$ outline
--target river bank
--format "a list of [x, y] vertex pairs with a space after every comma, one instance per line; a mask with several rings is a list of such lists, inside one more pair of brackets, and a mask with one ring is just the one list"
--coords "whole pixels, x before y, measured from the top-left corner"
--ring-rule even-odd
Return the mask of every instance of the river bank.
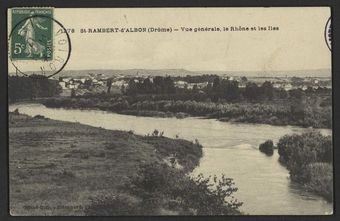
[[315, 193], [323, 197], [329, 202], [333, 202], [333, 153], [332, 136], [325, 136], [320, 133], [321, 132], [312, 131], [298, 135], [286, 135], [280, 138], [278, 145], [278, 153], [280, 156], [279, 161], [284, 165], [285, 165], [290, 172], [290, 179], [304, 186], [307, 190]]
[[136, 101], [129, 97], [104, 98], [92, 97], [80, 97], [72, 98], [69, 97], [65, 98], [46, 98], [40, 102], [48, 107], [55, 108], [95, 109], [137, 116], [164, 117], [171, 117], [182, 118], [191, 116], [209, 118], [227, 122], [265, 124], [283, 126], [288, 125], [295, 126], [321, 128], [331, 128], [332, 122], [331, 108], [325, 107], [317, 107], [313, 108], [309, 107], [305, 104], [305, 108], [297, 107], [287, 102], [267, 103], [220, 103], [208, 102], [160, 100], [154, 101], [150, 100]]
[[105, 197], [119, 194], [119, 186], [123, 185], [130, 177], [136, 176], [141, 165], [152, 163], [163, 166], [171, 156], [176, 156], [175, 160], [177, 165], [184, 174], [191, 171], [197, 166], [202, 155], [202, 145], [181, 139], [170, 139], [159, 135], [147, 136], [136, 135], [132, 132], [106, 130], [101, 128], [88, 126], [77, 123], [72, 123], [48, 119], [40, 115], [33, 117], [17, 113], [9, 113], [9, 118], [10, 200], [10, 211], [12, 215], [83, 215], [86, 209], [91, 203], [91, 199]]
[[[198, 165], [191, 174], [195, 176], [201, 173], [206, 177], [223, 174], [233, 178], [239, 190], [235, 194], [235, 198], [245, 203], [241, 207], [242, 212], [249, 214], [263, 215], [288, 214], [286, 215], [328, 214], [332, 212], [333, 205], [322, 198], [308, 191], [289, 179], [289, 171], [279, 163], [277, 150], [274, 150], [273, 156], [269, 157], [259, 151], [258, 146], [268, 139], [272, 139], [275, 145], [281, 137], [287, 134], [301, 134], [312, 129], [288, 126], [273, 126], [262, 124], [240, 124], [217, 121], [213, 119], [191, 118], [178, 119], [174, 118], [161, 118], [123, 115], [107, 111], [54, 108], [50, 108], [38, 103], [13, 104], [9, 108], [10, 112], [19, 109], [19, 113], [24, 113], [30, 116], [43, 115], [48, 118], [63, 121], [79, 123], [96, 127], [100, 127], [111, 130], [117, 130], [132, 131], [143, 136], [147, 133], [152, 134], [156, 129], [165, 136], [171, 138], [180, 138], [191, 141], [199, 140], [203, 147], [203, 155]], [[333, 131], [326, 129], [318, 129], [323, 135], [331, 135]]]

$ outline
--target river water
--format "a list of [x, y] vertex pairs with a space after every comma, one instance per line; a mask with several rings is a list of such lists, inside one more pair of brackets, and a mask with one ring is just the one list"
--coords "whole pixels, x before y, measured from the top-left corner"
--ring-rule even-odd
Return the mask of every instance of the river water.
[[[258, 145], [268, 139], [272, 139], [275, 145], [279, 138], [286, 134], [301, 133], [309, 129], [289, 126], [278, 126], [247, 124], [241, 124], [222, 122], [212, 119], [188, 118], [183, 119], [167, 118], [138, 117], [94, 110], [57, 109], [47, 108], [40, 104], [16, 104], [9, 107], [10, 112], [17, 108], [19, 112], [32, 116], [39, 114], [52, 119], [79, 123], [107, 129], [132, 130], [136, 133], [144, 135], [156, 129], [164, 131], [164, 135], [171, 138], [178, 137], [190, 140], [198, 139], [203, 146], [203, 156], [198, 167], [194, 170], [192, 174], [202, 173], [206, 176], [223, 174], [234, 179], [236, 185], [239, 189], [235, 196], [240, 201], [244, 203], [241, 208], [243, 212], [253, 215], [307, 215], [328, 214], [333, 211], [333, 206], [320, 197], [305, 191], [297, 184], [290, 182], [288, 171], [279, 164], [277, 150], [270, 158], [258, 150]], [[331, 130], [319, 130], [324, 134], [331, 134]]]

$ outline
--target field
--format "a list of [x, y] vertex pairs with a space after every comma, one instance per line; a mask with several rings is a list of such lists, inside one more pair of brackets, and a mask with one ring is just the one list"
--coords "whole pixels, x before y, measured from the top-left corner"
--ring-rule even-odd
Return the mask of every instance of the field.
[[170, 156], [176, 155], [179, 163], [186, 171], [190, 171], [197, 165], [202, 154], [201, 146], [185, 140], [166, 138], [158, 135], [149, 137], [136, 135], [132, 132], [118, 131], [112, 131], [79, 124], [52, 120], [39, 116], [31, 117], [16, 113], [9, 113], [9, 147], [10, 197], [10, 215], [84, 215], [84, 210], [90, 203], [91, 198], [117, 194], [117, 187], [125, 183], [129, 177], [134, 176], [140, 165], [153, 162], [160, 163]]

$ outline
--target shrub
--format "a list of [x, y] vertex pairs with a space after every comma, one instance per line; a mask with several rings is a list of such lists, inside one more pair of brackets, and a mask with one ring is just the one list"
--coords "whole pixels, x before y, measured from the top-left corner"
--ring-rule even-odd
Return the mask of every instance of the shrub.
[[286, 135], [279, 140], [278, 145], [278, 152], [280, 156], [280, 161], [290, 169], [293, 170], [295, 166], [299, 168], [304, 167], [310, 163], [317, 162], [332, 162], [332, 141], [330, 136], [324, 136], [319, 132], [314, 131], [310, 131], [301, 135]]
[[45, 119], [45, 117], [41, 115], [35, 115], [34, 118], [37, 119]]
[[134, 134], [134, 131], [133, 130], [129, 130], [128, 133], [132, 135]]
[[17, 108], [12, 112], [16, 115], [20, 114], [19, 113], [19, 109]]
[[332, 200], [332, 181], [333, 183], [332, 174], [332, 157], [333, 153], [332, 148], [332, 141], [330, 136], [324, 136], [319, 132], [312, 131], [299, 135], [286, 135], [279, 140], [278, 145], [278, 152], [280, 156], [280, 160], [287, 168], [289, 170], [291, 179], [305, 185], [307, 189], [311, 190], [323, 196], [328, 200]]
[[152, 134], [152, 136], [158, 136], [159, 132], [157, 129], [155, 129]]
[[329, 201], [333, 201], [333, 172], [332, 165], [328, 163], [312, 163], [307, 166], [306, 171], [307, 176], [309, 177], [309, 181], [306, 185], [309, 190], [317, 193], [324, 197]]
[[194, 177], [189, 177], [181, 170], [170, 167], [165, 164], [153, 163], [141, 166], [136, 176], [130, 178], [128, 182], [119, 189], [126, 195], [132, 196], [134, 200], [120, 197], [98, 199], [92, 200], [92, 204], [86, 209], [86, 215], [164, 215], [168, 214], [187, 215], [231, 215], [240, 214], [239, 207], [243, 204], [232, 197], [237, 190], [232, 179], [227, 178], [223, 175], [221, 179], [217, 179], [217, 176], [205, 178], [201, 175]]
[[199, 161], [203, 154], [202, 149], [203, 147], [196, 141], [195, 143], [188, 141], [180, 139], [175, 140], [165, 137], [146, 136], [142, 140], [151, 145], [155, 148], [157, 152], [162, 158], [166, 158], [172, 155], [175, 156], [179, 164], [183, 166], [184, 171], [187, 172], [191, 171], [199, 165]]
[[131, 193], [139, 196], [142, 200], [144, 204], [154, 208], [160, 205], [162, 209], [179, 211], [179, 214], [186, 215], [222, 215], [239, 214], [238, 207], [243, 205], [232, 198], [233, 193], [237, 191], [237, 189], [231, 179], [224, 176], [219, 180], [215, 176], [212, 180], [211, 177], [204, 178], [202, 174], [196, 177], [187, 177], [183, 171], [171, 168], [164, 164], [149, 164], [142, 167], [138, 174], [138, 176], [131, 179], [130, 188]]
[[272, 140], [268, 140], [263, 143], [261, 145], [260, 143], [259, 150], [269, 156], [273, 155], [273, 149], [274, 149], [273, 145], [273, 141]]

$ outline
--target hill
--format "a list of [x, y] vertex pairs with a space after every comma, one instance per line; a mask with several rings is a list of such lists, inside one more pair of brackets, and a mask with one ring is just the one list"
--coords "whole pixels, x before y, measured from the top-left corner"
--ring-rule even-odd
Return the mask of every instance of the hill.
[[[64, 70], [60, 72], [57, 76], [66, 76], [79, 77], [86, 76], [90, 73], [95, 74], [103, 74], [107, 77], [113, 77], [121, 75], [126, 76], [141, 76], [145, 75], [156, 76], [164, 76], [168, 75], [173, 76], [199, 75], [206, 74], [215, 74], [221, 76], [235, 76], [258, 77], [291, 77], [295, 76], [300, 77], [325, 77], [330, 78], [332, 73], [330, 69], [319, 69], [303, 70], [281, 71], [212, 71], [191, 71], [183, 69], [126, 69], [122, 70], [116, 69], [92, 69], [88, 70]], [[12, 71], [9, 75], [16, 75]], [[28, 74], [32, 74], [29, 71]]]

